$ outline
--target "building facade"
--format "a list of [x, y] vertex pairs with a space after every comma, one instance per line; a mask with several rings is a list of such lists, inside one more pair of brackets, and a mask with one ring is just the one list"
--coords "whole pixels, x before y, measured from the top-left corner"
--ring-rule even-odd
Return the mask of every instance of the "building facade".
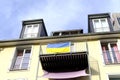
[[[109, 15], [109, 13], [104, 13], [100, 14], [92, 14], [88, 15], [88, 33], [83, 33], [82, 29], [78, 30], [62, 31], [52, 32], [52, 36], [47, 36], [47, 33], [45, 27], [42, 23], [41, 20], [30, 20], [23, 22], [23, 27], [20, 35], [20, 39], [12, 40], [6, 40], [0, 41], [0, 80], [120, 80], [120, 51], [119, 53], [120, 47], [120, 35], [119, 31], [113, 28], [115, 26], [112, 21], [112, 16]], [[42, 25], [44, 26], [39, 26]]]
[[114, 29], [117, 31], [119, 31], [120, 29], [120, 13], [113, 13], [112, 16]]

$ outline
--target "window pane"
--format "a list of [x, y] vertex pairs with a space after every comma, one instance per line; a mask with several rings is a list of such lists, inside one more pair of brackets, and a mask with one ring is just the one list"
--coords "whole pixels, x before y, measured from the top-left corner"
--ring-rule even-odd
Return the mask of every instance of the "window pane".
[[22, 37], [27, 38], [31, 37], [32, 29], [32, 25], [28, 25], [24, 26], [27, 27], [25, 29], [24, 36]]
[[27, 69], [28, 67], [28, 63], [23, 63], [21, 67], [21, 69]]
[[14, 68], [12, 69], [19, 69], [20, 65], [14, 65]]
[[32, 35], [30, 36], [35, 37], [36, 37], [38, 33], [39, 25], [40, 24], [34, 24], [33, 26]]
[[29, 63], [29, 57], [26, 58], [25, 56], [23, 59], [23, 62], [21, 63]]
[[24, 50], [19, 49], [21, 50], [19, 50], [18, 48], [16, 55], [15, 63], [14, 64], [13, 68], [15, 69], [19, 69], [20, 67], [21, 62], [22, 60], [23, 52]]
[[30, 57], [31, 49], [30, 51], [29, 49], [25, 51], [24, 57]]
[[94, 28], [100, 28], [101, 24], [100, 26], [99, 20], [94, 20]]
[[31, 50], [27, 49], [26, 48], [25, 54], [30, 54], [31, 52]]
[[27, 34], [32, 32], [32, 26], [31, 25], [27, 25], [26, 28], [25, 33]]
[[114, 63], [120, 63], [120, 54], [116, 43], [112, 44], [111, 43], [111, 48], [113, 57], [114, 59]]
[[38, 33], [39, 24], [38, 26], [38, 24], [34, 24], [33, 27], [33, 33]]
[[102, 18], [100, 19], [94, 19], [93, 21], [94, 31], [97, 32], [106, 32], [110, 31], [107, 19], [106, 18]]
[[108, 19], [101, 19], [101, 23], [102, 29], [105, 33], [105, 31], [110, 31], [109, 26], [107, 20]]
[[25, 50], [17, 50], [17, 56], [23, 56], [23, 51]]
[[30, 58], [31, 48], [21, 48], [17, 49], [15, 58], [13, 59], [15, 60], [13, 65], [12, 66], [13, 70], [16, 69], [27, 69], [28, 67], [29, 62]]
[[13, 68], [15, 69], [19, 69], [20, 67], [21, 62], [22, 58], [22, 56], [17, 56], [15, 63]]
[[112, 61], [109, 50], [108, 45], [108, 43], [102, 43], [102, 47], [103, 55], [105, 63], [105, 64], [109, 64], [113, 62]]

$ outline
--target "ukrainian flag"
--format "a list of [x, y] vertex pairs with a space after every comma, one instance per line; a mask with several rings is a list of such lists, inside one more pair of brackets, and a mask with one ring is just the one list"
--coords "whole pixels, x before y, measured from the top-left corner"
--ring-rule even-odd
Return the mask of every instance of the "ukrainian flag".
[[58, 43], [48, 44], [47, 47], [47, 53], [65, 53], [70, 52], [70, 42], [60, 42], [62, 43]]

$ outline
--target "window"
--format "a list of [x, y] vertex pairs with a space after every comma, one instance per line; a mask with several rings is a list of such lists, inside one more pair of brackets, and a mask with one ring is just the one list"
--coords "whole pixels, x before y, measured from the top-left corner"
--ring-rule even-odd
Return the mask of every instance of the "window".
[[37, 37], [38, 34], [39, 24], [30, 24], [32, 25], [27, 25], [25, 26], [25, 30], [23, 38], [26, 38]]
[[120, 26], [120, 17], [118, 18], [117, 19]]
[[109, 75], [109, 80], [120, 80], [120, 75]]
[[109, 80], [120, 80], [120, 78], [109, 78]]
[[112, 42], [108, 43], [103, 43], [101, 44], [103, 53], [103, 57], [104, 57], [105, 64], [109, 64], [120, 63], [120, 51], [119, 50], [116, 42]]
[[93, 19], [93, 23], [94, 31], [97, 32], [106, 32], [110, 31], [110, 29], [108, 23], [107, 18], [103, 18], [99, 19]]
[[24, 69], [28, 69], [29, 61], [30, 60], [31, 48], [17, 48], [16, 53], [14, 57], [13, 63], [11, 69], [12, 70]]

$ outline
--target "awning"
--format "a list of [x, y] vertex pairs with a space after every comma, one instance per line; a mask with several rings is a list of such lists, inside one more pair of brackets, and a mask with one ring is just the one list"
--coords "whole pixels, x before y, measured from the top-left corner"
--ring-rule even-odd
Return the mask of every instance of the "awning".
[[84, 76], [89, 76], [89, 74], [86, 74], [85, 70], [79, 70], [81, 71], [68, 72], [62, 72], [58, 73], [46, 72], [45, 73], [42, 77], [46, 78], [55, 79], [66, 79], [79, 77]]
[[69, 72], [83, 70], [87, 68], [88, 68], [88, 60], [87, 53], [85, 52], [73, 52], [71, 53], [57, 54], [42, 54], [40, 55], [40, 59], [42, 66], [43, 70], [50, 72]]

